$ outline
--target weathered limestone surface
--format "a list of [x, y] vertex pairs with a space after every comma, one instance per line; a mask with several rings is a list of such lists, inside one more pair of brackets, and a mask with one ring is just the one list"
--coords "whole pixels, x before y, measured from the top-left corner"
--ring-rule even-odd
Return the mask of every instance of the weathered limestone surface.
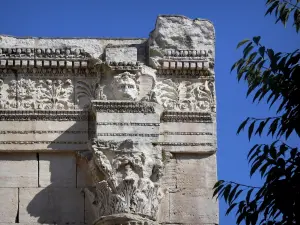
[[20, 223], [52, 223], [54, 224], [79, 223], [77, 224], [84, 223], [84, 199], [80, 189], [72, 188], [53, 188], [20, 188], [20, 192], [19, 215], [19, 219]]
[[76, 159], [74, 153], [62, 153], [58, 154], [52, 153], [39, 153], [39, 187], [46, 187], [50, 185], [53, 187], [69, 187], [76, 188]]
[[11, 154], [5, 153], [0, 153], [0, 187], [5, 187], [9, 188], [16, 187], [38, 187], [38, 166], [37, 155], [34, 153], [29, 153], [19, 154], [15, 153]]
[[15, 223], [17, 215], [18, 215], [18, 188], [0, 188], [1, 209], [0, 212], [1, 224], [4, 223]]
[[215, 57], [215, 32], [211, 21], [174, 15], [158, 16], [155, 26], [148, 39], [42, 38], [19, 38], [0, 35], [0, 205], [7, 201], [11, 203], [6, 209], [0, 209], [1, 223], [40, 224], [93, 224], [97, 225], [136, 224], [218, 224], [218, 204], [212, 197], [212, 188], [216, 180], [216, 107], [214, 63]]

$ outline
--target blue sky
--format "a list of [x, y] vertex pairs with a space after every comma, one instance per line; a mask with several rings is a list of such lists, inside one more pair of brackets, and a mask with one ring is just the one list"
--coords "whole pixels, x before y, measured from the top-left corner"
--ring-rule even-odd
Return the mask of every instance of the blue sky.
[[[174, 0], [153, 0], [149, 1], [125, 0], [50, 0], [1, 0], [0, 29], [0, 34], [19, 36], [66, 37], [143, 37], [147, 38], [154, 26], [157, 15], [162, 14], [180, 14], [192, 18], [205, 18], [210, 20], [214, 23], [216, 31], [216, 79], [218, 134], [218, 175], [220, 179], [227, 179], [243, 183], [256, 184], [261, 183], [257, 177], [249, 181], [248, 174], [248, 166], [246, 160], [246, 153], [253, 144], [249, 142], [245, 134], [236, 137], [237, 126], [248, 116], [257, 116], [262, 117], [268, 115], [268, 107], [263, 105], [252, 104], [250, 99], [245, 99], [246, 87], [242, 82], [238, 84], [235, 77], [235, 73], [230, 74], [231, 65], [242, 55], [236, 48], [238, 41], [258, 35], [262, 36], [262, 43], [276, 51], [291, 51], [299, 47], [300, 37], [292, 28], [284, 28], [281, 24], [275, 25], [273, 16], [263, 17], [266, 10], [263, 0], [186, 0], [182, 1]], [[227, 225], [234, 224], [234, 216], [224, 216], [225, 208], [223, 202], [220, 202], [220, 225]]]

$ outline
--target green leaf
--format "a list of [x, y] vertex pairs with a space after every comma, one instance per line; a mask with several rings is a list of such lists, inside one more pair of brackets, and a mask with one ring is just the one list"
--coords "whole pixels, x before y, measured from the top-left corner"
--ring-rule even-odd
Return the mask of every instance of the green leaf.
[[227, 210], [225, 214], [226, 215], [228, 215], [232, 210], [238, 203], [234, 203], [232, 204], [231, 204], [229, 208]]
[[275, 148], [273, 146], [270, 150], [270, 155], [275, 161], [277, 158], [277, 153]]
[[249, 118], [246, 119], [246, 120], [242, 122], [237, 131], [237, 134], [239, 134], [242, 129], [244, 129], [245, 126], [249, 120]]
[[250, 142], [250, 140], [254, 129], [255, 123], [256, 121], [253, 121], [249, 127], [248, 132], [248, 138]]
[[228, 203], [231, 204], [232, 204], [233, 197], [234, 197], [237, 190], [240, 185], [238, 184], [237, 184], [230, 193], [228, 199]]
[[249, 202], [251, 197], [251, 193], [252, 193], [254, 189], [250, 189], [247, 194], [246, 198], [246, 202]]
[[257, 129], [255, 134], [259, 134], [260, 137], [266, 124], [266, 122], [265, 121], [261, 121], [258, 128]]
[[246, 47], [243, 52], [244, 54], [243, 58], [244, 57], [245, 59], [250, 52], [251, 52], [254, 47], [252, 46], [248, 46], [250, 47]]
[[228, 197], [232, 186], [233, 185], [229, 184], [225, 187], [223, 195], [224, 197], [225, 202], [228, 202]]
[[265, 52], [265, 48], [266, 47], [263, 46], [259, 47], [258, 53], [259, 51], [259, 53], [262, 57], [263, 59]]
[[259, 147], [261, 145], [255, 144], [250, 150], [247, 156], [249, 159], [249, 157], [255, 149]]
[[253, 42], [257, 45], [258, 45], [261, 38], [260, 36], [256, 36], [254, 37], [253, 38]]
[[270, 60], [273, 60], [274, 55], [274, 51], [272, 49], [268, 49], [267, 51], [268, 57], [269, 55]]
[[251, 168], [250, 173], [250, 177], [252, 177], [252, 176], [261, 165], [262, 164], [262, 160], [259, 160], [255, 163], [254, 164]]
[[265, 14], [265, 15], [270, 14], [271, 14], [274, 9], [278, 6], [279, 2], [280, 1], [275, 1], [268, 9]]
[[249, 39], [246, 39], [242, 40], [242, 41], [238, 43], [237, 48], [236, 46], [237, 49], [246, 43], [250, 41]]
[[298, 148], [293, 148], [290, 153], [292, 159], [294, 159], [298, 151]]
[[224, 180], [220, 180], [216, 182], [213, 188], [214, 189], [218, 187], [219, 186], [224, 183]]

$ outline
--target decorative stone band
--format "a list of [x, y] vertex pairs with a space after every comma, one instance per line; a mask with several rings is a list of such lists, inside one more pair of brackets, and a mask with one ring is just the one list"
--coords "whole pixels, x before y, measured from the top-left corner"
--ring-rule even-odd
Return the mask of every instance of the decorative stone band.
[[61, 134], [65, 133], [70, 134], [85, 134], [89, 132], [87, 131], [77, 131], [61, 130], [62, 131], [54, 130], [27, 130], [23, 131], [9, 130], [2, 130], [4, 131], [0, 131], [0, 134]]
[[[160, 135], [195, 135], [214, 135], [210, 132], [164, 132], [157, 134], [139, 133], [97, 133], [97, 136], [120, 136], [137, 137], [158, 137]], [[1, 130], [0, 133], [1, 135]], [[6, 132], [5, 130], [4, 132]]]
[[193, 59], [198, 58], [202, 58], [208, 57], [208, 51], [204, 50], [187, 50], [189, 49], [181, 50], [177, 50], [174, 49], [170, 50], [166, 50], [164, 56], [165, 57], [173, 57], [178, 58], [182, 57], [186, 59], [188, 57], [192, 58]]
[[60, 49], [53, 49], [31, 48], [0, 48], [0, 67], [5, 68], [23, 68], [34, 67], [38, 68], [42, 67], [57, 68], [84, 68], [88, 67], [88, 62], [91, 57], [82, 49], [72, 49], [68, 48]]
[[0, 110], [0, 121], [40, 121], [38, 120], [47, 121], [87, 121], [88, 119], [88, 111], [76, 110], [65, 111], [47, 110]]
[[109, 67], [111, 70], [124, 71], [141, 71], [142, 69], [142, 64], [139, 62], [116, 62], [112, 61], [110, 62], [106, 62], [105, 65]]
[[175, 122], [194, 123], [212, 123], [213, 121], [212, 115], [211, 113], [195, 112], [189, 112], [165, 111], [162, 116], [161, 118], [161, 122]]
[[166, 69], [158, 69], [157, 71], [157, 75], [160, 76], [175, 76], [181, 78], [194, 78], [192, 77], [201, 78], [207, 78], [211, 77], [209, 71], [201, 70], [189, 70], [191, 69], [184, 70]]
[[87, 142], [81, 141], [0, 141], [0, 144], [3, 145], [22, 145], [39, 144], [87, 144]]
[[0, 57], [15, 58], [79, 58], [81, 59], [86, 58], [90, 58], [89, 54], [84, 51], [84, 49], [72, 48], [61, 48], [57, 49], [47, 48], [0, 48]]
[[162, 62], [162, 68], [165, 69], [172, 69], [183, 70], [181, 69], [188, 70], [208, 70], [209, 68], [209, 62], [207, 61], [184, 61], [166, 60], [164, 59]]
[[108, 113], [155, 113], [155, 110], [153, 106], [149, 105], [147, 105], [142, 102], [117, 101], [113, 102], [101, 101], [95, 100], [97, 101], [92, 101], [92, 105], [93, 109], [97, 112]]
[[95, 77], [100, 74], [99, 73], [98, 71], [94, 69], [82, 68], [0, 68], [0, 77], [3, 77], [10, 76], [16, 72], [19, 74], [22, 74], [23, 77], [27, 76], [48, 77], [58, 77], [56, 76], [69, 78], [71, 74], [76, 77]]
[[209, 132], [169, 132], [168, 131], [160, 133], [160, 135], [213, 135], [213, 133]]
[[131, 123], [121, 122], [97, 122], [96, 125], [103, 125], [107, 126], [105, 125], [112, 126], [160, 126], [160, 123], [137, 123], [129, 122]]
[[136, 137], [158, 137], [159, 135], [160, 134], [155, 134], [139, 133], [97, 133], [97, 136], [121, 136]]
[[213, 146], [213, 143], [195, 143], [179, 142], [157, 142], [153, 143], [153, 145], [166, 146]]
[[85, 68], [89, 65], [87, 60], [81, 60], [77, 59], [73, 60], [63, 59], [26, 59], [22, 58], [16, 59], [1, 59], [0, 57], [0, 67], [4, 68], [9, 67], [25, 67], [23, 68], [30, 67], [38, 67], [36, 68], [42, 67], [63, 68]]

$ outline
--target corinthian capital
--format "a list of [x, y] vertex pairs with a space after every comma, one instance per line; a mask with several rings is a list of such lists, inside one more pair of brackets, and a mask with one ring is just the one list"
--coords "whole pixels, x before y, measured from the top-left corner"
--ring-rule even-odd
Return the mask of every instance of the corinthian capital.
[[84, 190], [92, 203], [95, 214], [97, 218], [102, 221], [115, 215], [120, 219], [120, 215], [127, 215], [124, 217], [141, 216], [147, 218], [151, 223], [155, 221], [160, 200], [162, 197], [162, 192], [160, 189], [160, 179], [162, 175], [162, 168], [161, 149], [150, 144], [136, 144], [131, 140], [126, 140], [121, 142], [105, 141], [95, 139], [91, 141], [90, 146], [93, 156], [89, 164], [94, 178], [95, 187]]

